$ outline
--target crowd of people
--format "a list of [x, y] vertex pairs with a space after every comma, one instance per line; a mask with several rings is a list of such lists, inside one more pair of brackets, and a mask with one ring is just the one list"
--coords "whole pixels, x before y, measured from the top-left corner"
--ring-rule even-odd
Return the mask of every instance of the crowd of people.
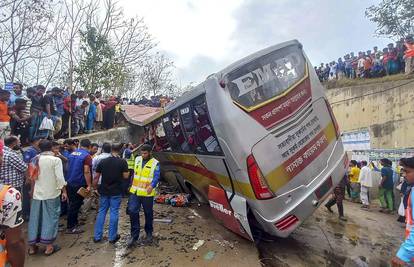
[[117, 124], [121, 117], [122, 98], [113, 96], [104, 98], [100, 92], [87, 94], [81, 90], [71, 94], [66, 90], [56, 87], [48, 90], [42, 85], [31, 87], [24, 90], [22, 83], [14, 83], [14, 90], [4, 90], [0, 89], [0, 137], [4, 137], [11, 134], [19, 137], [23, 145], [27, 145], [32, 140], [36, 138], [63, 138], [91, 132], [102, 129], [111, 129]]
[[[394, 168], [391, 160], [385, 158], [380, 160], [377, 166], [373, 162], [361, 161], [351, 160], [349, 166], [349, 170], [347, 174], [340, 183], [335, 191], [334, 197], [325, 205], [328, 211], [332, 212], [331, 206], [338, 204], [339, 215], [341, 220], [346, 220], [343, 211], [342, 200], [348, 195], [350, 201], [357, 202], [362, 204], [361, 209], [370, 209], [371, 200], [370, 196], [370, 192], [375, 183], [373, 173], [377, 171], [380, 177], [378, 192], [378, 197], [380, 201], [380, 212], [394, 214], [397, 210], [400, 216], [397, 221], [405, 222], [404, 213], [401, 211], [406, 209], [408, 195], [411, 190], [411, 186], [407, 182], [405, 178], [405, 169], [398, 166]], [[400, 201], [400, 207], [395, 205]], [[401, 201], [398, 200], [401, 195]]]
[[[69, 234], [80, 234], [84, 232], [82, 226], [91, 210], [85, 201], [95, 199], [97, 203], [93, 242], [102, 242], [106, 215], [109, 210], [109, 229], [107, 239], [109, 243], [116, 243], [120, 238], [118, 231], [118, 223], [120, 206], [123, 197], [128, 197], [128, 213], [131, 223], [131, 233], [127, 243], [130, 248], [138, 243], [147, 244], [152, 242], [153, 224], [153, 205], [155, 192], [160, 176], [160, 169], [158, 161], [152, 157], [151, 146], [143, 144], [140, 149], [140, 156], [133, 153], [136, 145], [117, 143], [103, 143], [101, 147], [87, 139], [60, 139], [55, 141], [45, 138], [35, 137], [28, 148], [22, 151], [19, 137], [12, 135], [4, 137], [4, 142], [0, 142], [0, 202], [2, 206], [0, 213], [0, 224], [4, 229], [6, 243], [0, 242], [0, 266], [7, 266], [6, 261], [14, 267], [24, 266], [25, 253], [31, 255], [42, 253], [47, 256], [54, 254], [62, 248], [56, 242], [59, 230]], [[140, 226], [139, 211], [142, 205], [145, 217], [145, 238], [140, 238]], [[28, 220], [27, 241], [27, 251], [22, 231], [22, 223]], [[66, 226], [59, 223], [61, 217], [66, 215]], [[7, 250], [8, 256], [1, 254]]]
[[350, 201], [357, 203], [361, 203], [361, 209], [367, 210], [372, 209], [372, 198], [373, 188], [376, 184], [374, 176], [374, 172], [378, 172], [379, 176], [378, 187], [378, 196], [380, 203], [380, 212], [392, 215], [396, 213], [398, 214], [397, 222], [406, 223], [405, 240], [401, 245], [396, 255], [392, 260], [392, 266], [412, 266], [407, 264], [413, 263], [414, 253], [414, 231], [412, 230], [414, 225], [414, 216], [413, 212], [414, 208], [412, 200], [414, 192], [412, 189], [414, 185], [414, 157], [400, 159], [398, 166], [393, 166], [393, 162], [386, 158], [380, 159], [378, 166], [372, 162], [351, 160], [349, 164], [349, 168], [348, 172], [334, 190], [334, 192], [325, 205], [326, 209], [333, 214], [332, 206], [337, 205], [339, 219], [343, 221], [347, 221], [344, 212], [343, 202], [347, 194]]
[[314, 67], [320, 81], [336, 80], [344, 78], [352, 79], [359, 78], [376, 78], [400, 73], [411, 74], [414, 72], [414, 40], [411, 34], [404, 39], [404, 37], [395, 43], [391, 43], [381, 50], [379, 50], [377, 46], [373, 47], [373, 50], [359, 51], [357, 55], [352, 52], [337, 60], [325, 64], [321, 63], [319, 67]]

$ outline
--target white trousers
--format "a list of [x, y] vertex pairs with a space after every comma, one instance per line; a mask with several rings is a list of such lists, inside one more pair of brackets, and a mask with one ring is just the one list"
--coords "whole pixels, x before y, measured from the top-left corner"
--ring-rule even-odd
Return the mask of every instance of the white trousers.
[[363, 186], [361, 184], [360, 198], [363, 205], [369, 205], [369, 199], [368, 195], [369, 191], [369, 187]]

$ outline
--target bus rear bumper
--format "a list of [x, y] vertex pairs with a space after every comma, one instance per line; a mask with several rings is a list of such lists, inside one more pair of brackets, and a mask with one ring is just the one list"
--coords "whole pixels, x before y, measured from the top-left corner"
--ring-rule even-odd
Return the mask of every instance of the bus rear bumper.
[[[294, 205], [290, 206], [290, 209], [282, 213], [271, 219], [266, 219], [254, 210], [253, 212], [258, 223], [262, 226], [263, 230], [272, 235], [280, 237], [287, 237], [309, 217], [313, 214], [318, 207], [322, 205], [324, 201], [328, 198], [335, 188], [343, 178], [348, 160], [345, 152], [329, 172], [316, 184], [308, 185], [313, 188], [307, 192], [309, 193], [303, 197], [305, 198], [300, 200]], [[323, 191], [323, 195], [317, 195], [317, 190], [320, 194], [320, 188], [324, 188], [331, 178], [331, 182], [330, 189]], [[284, 205], [281, 202], [280, 205]]]

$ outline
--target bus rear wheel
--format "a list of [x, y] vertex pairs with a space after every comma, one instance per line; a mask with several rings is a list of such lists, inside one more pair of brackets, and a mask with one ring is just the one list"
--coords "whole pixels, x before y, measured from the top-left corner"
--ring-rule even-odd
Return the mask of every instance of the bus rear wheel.
[[188, 187], [193, 197], [194, 196], [197, 200], [197, 201], [203, 204], [208, 204], [208, 202], [198, 189], [191, 185], [191, 184], [187, 182], [185, 183], [187, 187], [187, 189]]

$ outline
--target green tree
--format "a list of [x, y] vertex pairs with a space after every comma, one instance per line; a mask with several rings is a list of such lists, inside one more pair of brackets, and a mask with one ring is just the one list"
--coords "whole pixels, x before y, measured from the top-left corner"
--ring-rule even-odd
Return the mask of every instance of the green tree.
[[117, 92], [119, 88], [123, 86], [127, 75], [127, 71], [123, 64], [117, 61], [114, 50], [105, 36], [99, 33], [95, 27], [87, 26], [86, 31], [81, 31], [81, 49], [84, 54], [84, 58], [80, 60], [79, 65], [75, 68], [76, 78], [83, 89], [87, 92], [92, 92], [98, 89], [104, 91], [104, 92], [113, 94]]
[[373, 5], [367, 8], [365, 12], [366, 17], [373, 22], [377, 24], [376, 34], [393, 38], [397, 37], [402, 38], [411, 33], [413, 33], [414, 21], [414, 0], [383, 0], [377, 5]]

